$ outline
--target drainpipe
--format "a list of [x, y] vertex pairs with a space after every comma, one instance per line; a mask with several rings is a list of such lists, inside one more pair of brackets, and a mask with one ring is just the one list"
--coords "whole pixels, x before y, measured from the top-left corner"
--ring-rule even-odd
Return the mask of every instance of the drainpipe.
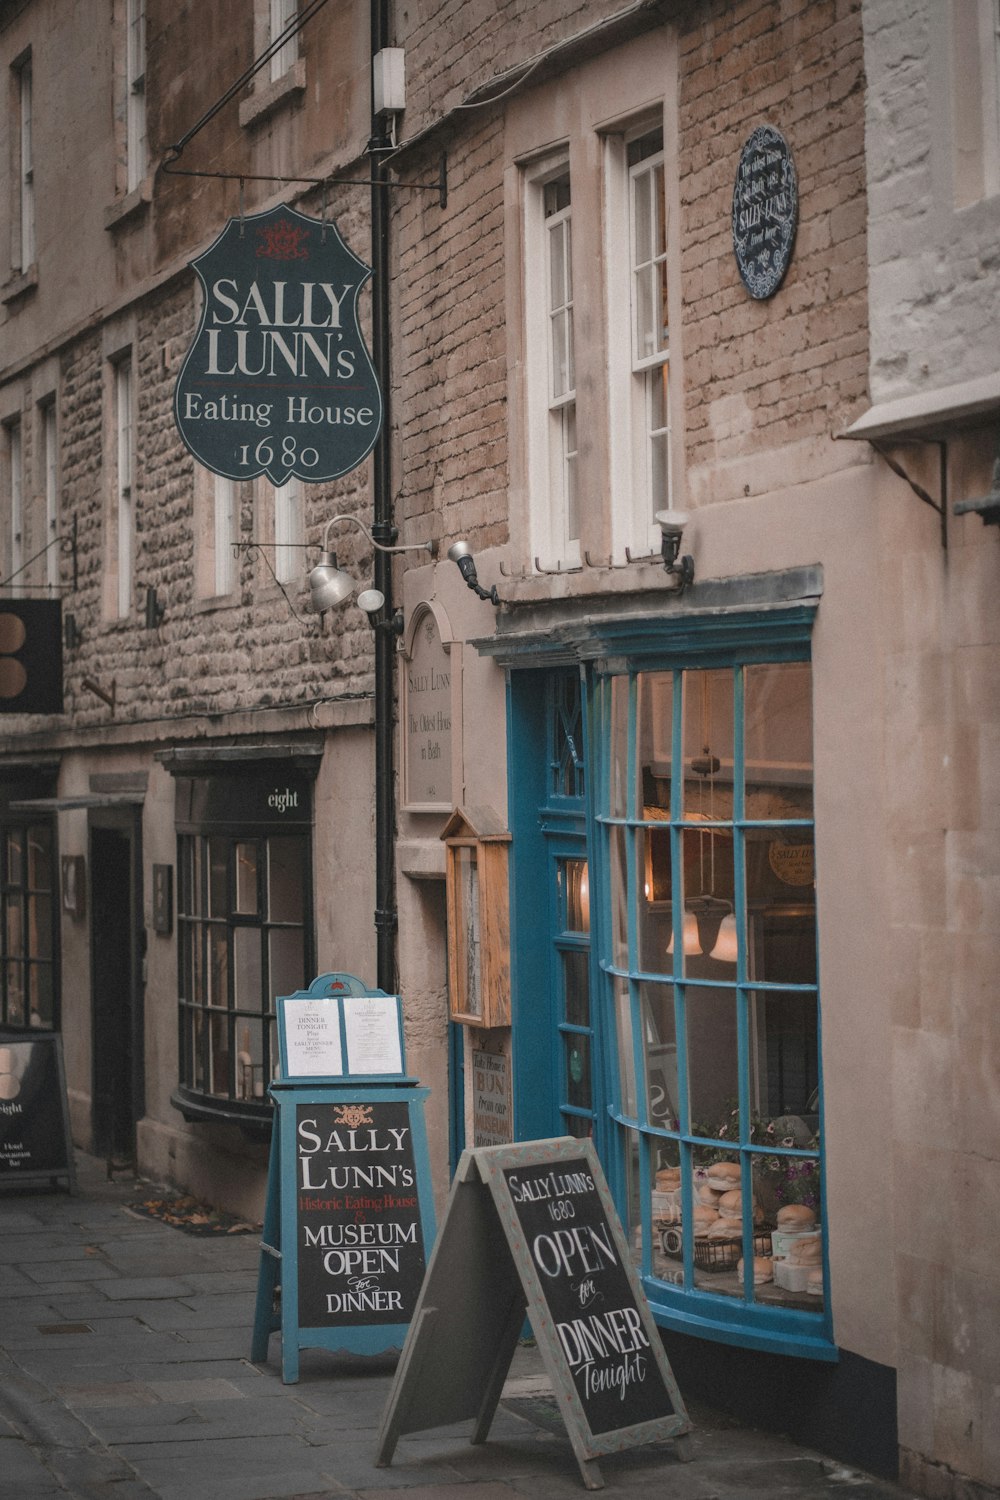
[[[375, 629], [375, 814], [377, 986], [389, 993], [396, 993], [395, 814], [393, 740], [395, 632], [385, 627]], [[395, 540], [392, 514], [389, 303], [389, 235], [390, 225], [388, 175], [379, 153], [372, 154], [371, 227], [373, 358], [382, 391], [383, 424], [373, 452], [373, 537], [388, 546]], [[389, 0], [370, 0], [371, 59], [389, 43]], [[375, 550], [374, 584], [385, 596], [384, 620], [393, 619], [392, 555]], [[384, 126], [375, 116], [372, 98], [372, 140], [377, 143]]]

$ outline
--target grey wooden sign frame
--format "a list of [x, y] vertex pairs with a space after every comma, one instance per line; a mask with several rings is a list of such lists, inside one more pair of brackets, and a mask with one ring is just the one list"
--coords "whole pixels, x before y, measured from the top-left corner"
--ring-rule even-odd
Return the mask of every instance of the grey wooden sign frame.
[[[474, 1420], [471, 1443], [485, 1443], [527, 1312], [586, 1489], [604, 1487], [597, 1458], [649, 1442], [673, 1438], [679, 1460], [690, 1461], [690, 1422], [636, 1272], [592, 1141], [566, 1137], [517, 1145], [467, 1149], [462, 1155], [392, 1387], [380, 1431], [376, 1466], [388, 1466], [401, 1435], [468, 1419]], [[652, 1419], [597, 1432], [592, 1430], [504, 1174], [511, 1169], [579, 1164], [582, 1158], [598, 1195], [636, 1313], [649, 1346], [644, 1356], [653, 1360], [669, 1411]]]

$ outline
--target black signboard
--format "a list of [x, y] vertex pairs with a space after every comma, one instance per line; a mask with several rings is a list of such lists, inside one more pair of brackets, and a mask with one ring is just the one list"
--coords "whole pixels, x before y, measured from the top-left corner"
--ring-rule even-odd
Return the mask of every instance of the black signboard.
[[4, 599], [0, 601], [0, 714], [48, 714], [63, 712], [62, 647], [62, 617], [60, 600]]
[[591, 1142], [564, 1138], [521, 1145], [474, 1149], [463, 1155], [384, 1417], [377, 1462], [388, 1464], [401, 1434], [474, 1418], [473, 1443], [485, 1440], [527, 1312], [586, 1487], [599, 1488], [604, 1484], [594, 1458], [653, 1440], [675, 1438], [679, 1457], [687, 1460], [689, 1422]]
[[591, 1433], [599, 1434], [673, 1415], [674, 1408], [662, 1373], [652, 1354], [652, 1341], [659, 1336], [643, 1326], [636, 1295], [586, 1157], [504, 1170], [504, 1181], [564, 1357]]
[[798, 208], [797, 178], [790, 150], [782, 134], [772, 126], [766, 124], [756, 127], [741, 151], [734, 189], [732, 209], [732, 228], [734, 251], [740, 275], [751, 297], [765, 300], [776, 292], [790, 263], [797, 224]]
[[423, 1281], [425, 1260], [412, 1130], [406, 1101], [361, 1102], [296, 1105], [298, 1318], [300, 1328], [409, 1323]]
[[279, 206], [262, 213], [231, 219], [209, 249], [192, 263], [204, 293], [200, 324], [180, 373], [174, 395], [175, 420], [184, 443], [200, 463], [217, 474], [236, 480], [264, 474], [278, 487], [293, 478], [322, 483], [354, 470], [372, 450], [382, 423], [382, 395], [359, 323], [358, 297], [372, 271], [346, 245], [333, 224], [305, 216], [289, 206]]
[[52, 1183], [64, 1178], [72, 1189], [75, 1177], [60, 1037], [54, 1033], [31, 1035], [0, 1033], [0, 1184]]
[[[266, 1361], [270, 1334], [281, 1328], [282, 1378], [288, 1384], [298, 1380], [301, 1347], [372, 1354], [402, 1347], [419, 1294], [435, 1229], [423, 1108], [429, 1089], [405, 1085], [334, 1087], [275, 1081], [270, 1090], [276, 1106], [251, 1358]], [[280, 1314], [274, 1311], [275, 1292], [281, 1281]]]

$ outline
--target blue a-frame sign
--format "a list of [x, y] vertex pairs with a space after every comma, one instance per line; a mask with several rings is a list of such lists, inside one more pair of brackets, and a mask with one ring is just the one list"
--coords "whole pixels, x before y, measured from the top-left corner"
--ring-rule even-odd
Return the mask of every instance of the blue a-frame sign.
[[[281, 1075], [270, 1087], [275, 1110], [251, 1358], [265, 1362], [270, 1334], [280, 1328], [282, 1339], [282, 1377], [286, 1384], [298, 1381], [300, 1348], [371, 1354], [402, 1347], [419, 1294], [435, 1231], [424, 1110], [429, 1091], [405, 1075], [398, 997], [367, 989], [355, 976], [327, 974], [294, 996], [278, 998]], [[317, 1069], [324, 1055], [338, 1063], [340, 1071], [327, 1076], [285, 1075], [288, 1064]], [[373, 1070], [354, 1077], [349, 1070], [352, 1054]], [[400, 1068], [386, 1081], [381, 1063], [397, 1058]], [[275, 1306], [280, 1284], [280, 1312]]]

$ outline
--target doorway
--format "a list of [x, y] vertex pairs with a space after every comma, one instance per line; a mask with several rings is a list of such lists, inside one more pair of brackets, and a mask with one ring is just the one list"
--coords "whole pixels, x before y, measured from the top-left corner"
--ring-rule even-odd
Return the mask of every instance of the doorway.
[[142, 919], [141, 855], [138, 816], [133, 810], [105, 810], [90, 813], [91, 916], [90, 929], [92, 1020], [92, 1140], [94, 1153], [114, 1162], [135, 1160], [135, 1127], [144, 1110], [143, 1021], [143, 955], [145, 935]]

